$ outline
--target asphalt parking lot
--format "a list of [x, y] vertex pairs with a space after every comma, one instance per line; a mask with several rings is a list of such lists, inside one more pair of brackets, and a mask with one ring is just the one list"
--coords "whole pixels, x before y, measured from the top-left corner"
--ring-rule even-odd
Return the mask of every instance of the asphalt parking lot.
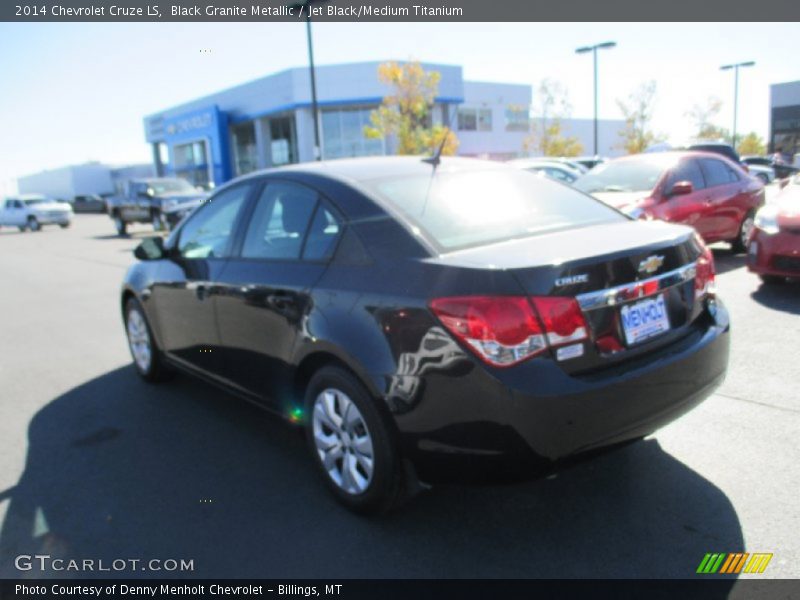
[[[111, 221], [103, 215], [78, 215], [71, 229], [48, 228], [35, 234], [2, 228], [0, 240], [0, 577], [26, 576], [13, 567], [16, 555], [42, 553], [64, 557], [194, 559], [193, 577], [421, 577], [692, 577], [705, 552], [774, 552], [765, 577], [800, 577], [800, 503], [797, 499], [800, 466], [797, 437], [800, 426], [800, 345], [800, 283], [765, 288], [723, 244], [715, 248], [719, 293], [732, 312], [733, 346], [728, 380], [711, 399], [649, 439], [573, 467], [551, 478], [510, 485], [437, 487], [390, 516], [361, 519], [342, 510], [325, 491], [296, 432], [250, 406], [185, 376], [158, 387], [140, 382], [131, 366], [120, 317], [118, 289], [135, 244], [151, 230], [139, 225], [126, 240], [115, 237]], [[128, 576], [161, 576], [165, 573], [123, 573]]]

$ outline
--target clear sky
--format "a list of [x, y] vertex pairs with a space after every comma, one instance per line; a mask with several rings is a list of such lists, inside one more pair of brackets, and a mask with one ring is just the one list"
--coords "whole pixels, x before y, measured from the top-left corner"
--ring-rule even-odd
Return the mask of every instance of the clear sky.
[[[127, 24], [61, 24], [1, 23], [0, 38], [0, 193], [12, 190], [14, 177], [49, 168], [95, 160], [116, 163], [150, 161], [149, 147], [144, 142], [142, 116], [285, 68], [307, 65], [305, 29], [303, 23], [189, 24], [161, 23]], [[462, 65], [466, 79], [534, 84], [547, 76], [561, 81], [568, 89], [574, 117], [592, 117], [592, 68], [590, 55], [575, 55], [575, 47], [614, 39], [619, 47], [600, 53], [600, 117], [621, 118], [615, 99], [625, 97], [642, 82], [655, 79], [658, 90], [653, 127], [678, 142], [693, 133], [684, 113], [695, 103], [703, 103], [713, 94], [725, 102], [718, 123], [730, 129], [732, 122], [733, 73], [718, 71], [721, 64], [755, 59], [757, 66], [741, 71], [738, 132], [755, 131], [767, 138], [770, 84], [800, 79], [797, 45], [800, 23], [697, 24], [525, 23], [454, 24], [442, 23], [318, 23], [314, 25], [315, 58], [319, 64], [372, 60], [407, 59]]]

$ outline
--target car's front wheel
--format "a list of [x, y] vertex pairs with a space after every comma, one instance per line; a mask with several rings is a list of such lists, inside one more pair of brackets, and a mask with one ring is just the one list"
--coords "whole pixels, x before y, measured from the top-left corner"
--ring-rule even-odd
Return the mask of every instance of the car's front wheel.
[[137, 373], [148, 382], [157, 382], [166, 379], [171, 373], [165, 364], [162, 354], [155, 341], [150, 327], [140, 303], [135, 298], [130, 298], [126, 304], [125, 313], [125, 324], [129, 347]]
[[116, 214], [113, 219], [118, 236], [123, 236], [127, 235], [127, 224], [122, 218], [119, 214]]
[[768, 185], [769, 183], [769, 178], [766, 174], [762, 173], [758, 173], [757, 176], [761, 181], [763, 185]]
[[740, 253], [746, 251], [749, 238], [754, 226], [754, 212], [750, 211], [746, 215], [741, 223], [737, 237], [731, 241], [732, 248], [735, 252]]
[[151, 218], [152, 223], [154, 231], [159, 232], [167, 229], [167, 225], [165, 220], [161, 212], [157, 211], [153, 211]]
[[27, 220], [27, 228], [31, 231], [36, 232], [41, 230], [41, 225], [36, 217], [30, 216]]
[[307, 386], [305, 399], [307, 440], [310, 448], [328, 486], [339, 501], [352, 511], [364, 514], [386, 512], [400, 500], [403, 486], [399, 458], [386, 420], [365, 388], [351, 373], [339, 367], [327, 366], [316, 372]]

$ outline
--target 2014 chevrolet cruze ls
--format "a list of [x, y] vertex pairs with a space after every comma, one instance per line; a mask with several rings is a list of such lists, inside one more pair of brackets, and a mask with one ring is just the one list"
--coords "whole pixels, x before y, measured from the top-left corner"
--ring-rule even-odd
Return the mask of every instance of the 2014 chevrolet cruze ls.
[[690, 227], [635, 220], [571, 188], [504, 165], [466, 159], [392, 158], [340, 160], [265, 171], [236, 180], [217, 191], [162, 243], [159, 237], [142, 242], [124, 282], [121, 303], [135, 367], [146, 380], [156, 381], [175, 368], [194, 373], [304, 425], [312, 455], [334, 495], [347, 506], [362, 513], [384, 510], [402, 496], [409, 481], [434, 481], [460, 467], [498, 469], [511, 465], [540, 465], [649, 434], [699, 403], [723, 380], [728, 362], [729, 322], [725, 308], [715, 296], [713, 256]]

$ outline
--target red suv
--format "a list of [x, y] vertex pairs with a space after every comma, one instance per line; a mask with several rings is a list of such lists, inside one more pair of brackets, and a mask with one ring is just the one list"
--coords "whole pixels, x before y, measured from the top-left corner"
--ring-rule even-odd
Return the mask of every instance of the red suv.
[[744, 252], [753, 224], [756, 211], [764, 204], [764, 186], [735, 163], [720, 155], [702, 152], [665, 152], [627, 156], [599, 165], [573, 184], [577, 188], [637, 218], [653, 218], [693, 226], [708, 243], [723, 241], [730, 242], [736, 251]]

